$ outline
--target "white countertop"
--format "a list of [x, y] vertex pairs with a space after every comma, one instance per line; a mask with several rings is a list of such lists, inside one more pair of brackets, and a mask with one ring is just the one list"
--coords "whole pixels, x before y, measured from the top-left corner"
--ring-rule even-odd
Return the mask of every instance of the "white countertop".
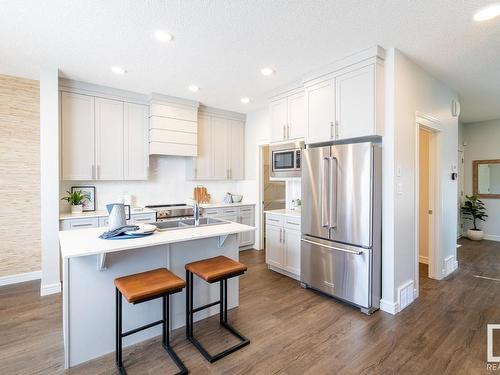
[[140, 238], [136, 238], [115, 240], [103, 240], [98, 237], [108, 229], [104, 227], [64, 231], [59, 231], [59, 238], [61, 254], [63, 258], [68, 258], [100, 254], [134, 249], [179, 242], [189, 241], [250, 231], [255, 231], [255, 227], [232, 222], [226, 224], [222, 224], [192, 228], [178, 229], [160, 232], [158, 231], [151, 235]]
[[[61, 220], [76, 219], [96, 217], [105, 217], [110, 216], [106, 210], [97, 210], [95, 211], [84, 212], [79, 214], [65, 213], [60, 213], [59, 219]], [[151, 209], [147, 208], [136, 207], [131, 209], [131, 214], [154, 213], [155, 211]]]
[[249, 206], [255, 206], [255, 203], [252, 203], [240, 202], [238, 203], [216, 203], [200, 204], [200, 207], [203, 208], [217, 208], [230, 207]]
[[276, 210], [269, 210], [263, 211], [266, 213], [279, 215], [286, 216], [297, 217], [301, 217], [301, 211], [299, 210], [282, 209], [278, 209]]

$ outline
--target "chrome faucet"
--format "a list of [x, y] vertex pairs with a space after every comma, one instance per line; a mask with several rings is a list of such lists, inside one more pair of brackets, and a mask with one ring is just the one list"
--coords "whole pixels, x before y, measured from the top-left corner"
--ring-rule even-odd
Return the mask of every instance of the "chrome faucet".
[[193, 201], [193, 206], [194, 224], [195, 226], [199, 226], [200, 212], [200, 207], [197, 201]]

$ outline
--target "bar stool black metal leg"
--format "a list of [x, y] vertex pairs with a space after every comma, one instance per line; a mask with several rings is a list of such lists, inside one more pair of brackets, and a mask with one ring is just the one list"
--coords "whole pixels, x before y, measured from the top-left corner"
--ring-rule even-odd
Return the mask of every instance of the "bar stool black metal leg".
[[190, 312], [190, 337], [193, 337], [193, 327], [194, 313], [193, 309], [194, 290], [193, 273], [190, 272], [189, 278], [190, 292], [189, 310]]
[[190, 291], [189, 278], [189, 272], [190, 271], [186, 270], [186, 276], [185, 280], [186, 284], [186, 291], [185, 289], [186, 299], [186, 337], [190, 337], [190, 323], [189, 325], [190, 320], [189, 315], [190, 315], [189, 304], [189, 295]]
[[116, 364], [118, 368], [121, 375], [126, 375], [126, 371], [123, 366], [122, 357], [122, 295], [120, 291], [116, 288], [116, 315], [117, 319], [116, 330], [116, 345], [117, 343], [116, 352]]
[[224, 280], [220, 280], [220, 306], [219, 304], [220, 310], [220, 323], [222, 323], [224, 319], [223, 305], [222, 300], [223, 302], [223, 284]]
[[227, 283], [228, 279], [224, 279], [224, 322], [227, 323]]

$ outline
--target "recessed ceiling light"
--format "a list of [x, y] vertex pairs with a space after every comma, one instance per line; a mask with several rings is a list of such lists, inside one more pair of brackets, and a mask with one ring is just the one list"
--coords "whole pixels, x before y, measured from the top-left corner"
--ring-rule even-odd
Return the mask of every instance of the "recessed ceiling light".
[[154, 35], [157, 40], [161, 42], [168, 42], [172, 40], [173, 39], [173, 35], [164, 30], [157, 30]]
[[270, 76], [274, 74], [275, 72], [272, 68], [266, 67], [265, 67], [261, 69], [261, 74], [265, 76]]
[[195, 92], [199, 91], [199, 87], [195, 85], [189, 85], [188, 88], [190, 91]]
[[248, 104], [250, 102], [250, 98], [246, 97], [242, 97], [241, 99], [241, 103]]
[[492, 19], [500, 15], [500, 3], [494, 3], [480, 9], [474, 14], [474, 20], [480, 22], [480, 21], [484, 21]]
[[121, 75], [125, 74], [127, 71], [123, 68], [119, 66], [114, 66], [110, 68], [112, 69], [111, 70], [114, 74]]

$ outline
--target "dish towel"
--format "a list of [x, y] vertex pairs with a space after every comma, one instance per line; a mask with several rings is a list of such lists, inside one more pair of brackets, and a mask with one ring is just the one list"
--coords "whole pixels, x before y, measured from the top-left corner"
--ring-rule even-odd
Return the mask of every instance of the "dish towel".
[[128, 231], [132, 231], [140, 229], [139, 228], [139, 226], [133, 225], [125, 225], [114, 230], [105, 232], [99, 236], [99, 238], [104, 239], [110, 239], [121, 235]]

